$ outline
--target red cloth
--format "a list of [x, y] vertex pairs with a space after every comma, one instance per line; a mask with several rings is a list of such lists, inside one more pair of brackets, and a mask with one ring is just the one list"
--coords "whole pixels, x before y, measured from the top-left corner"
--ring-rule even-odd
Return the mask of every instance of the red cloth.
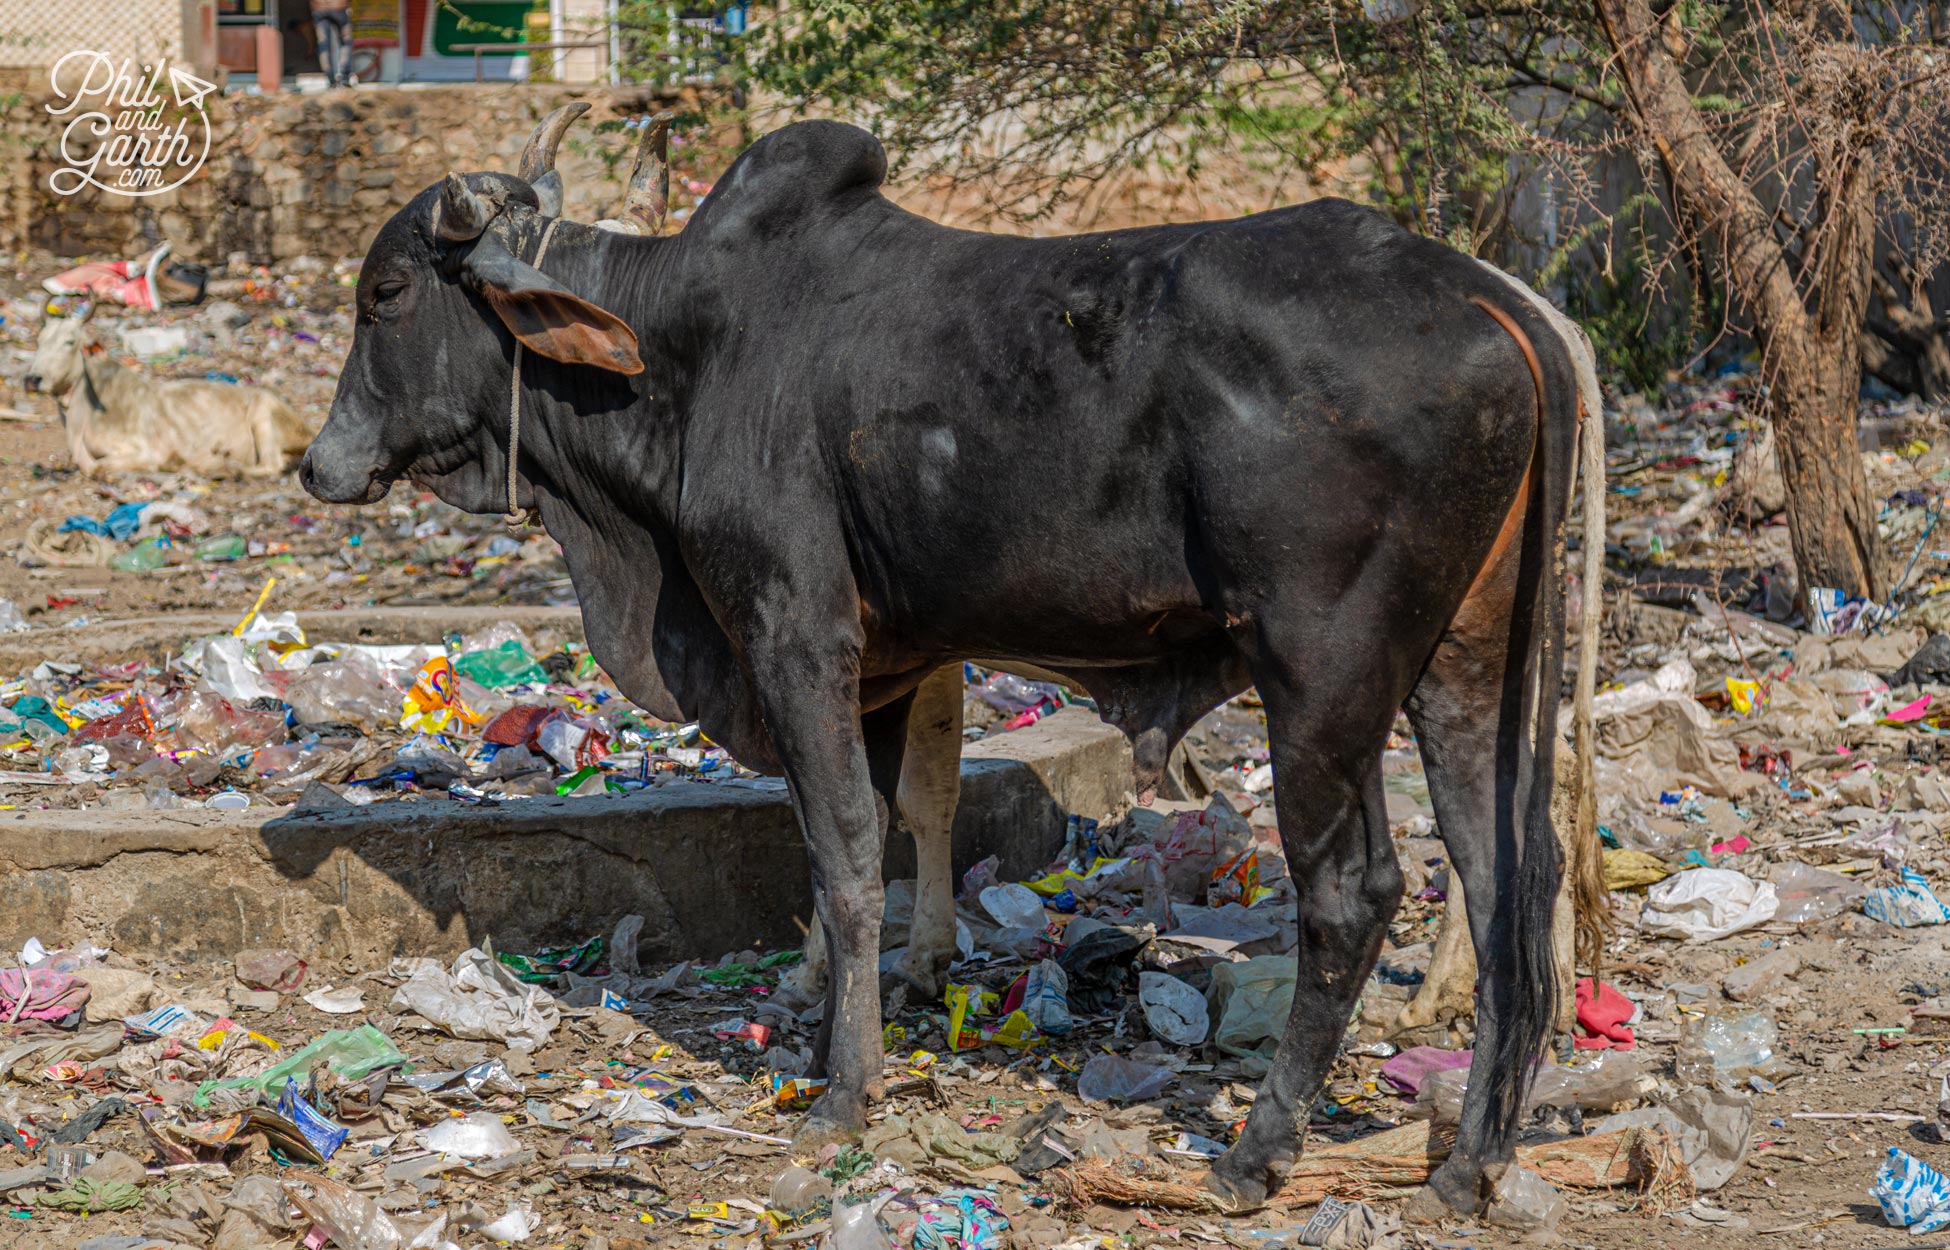
[[518, 705], [503, 712], [487, 723], [482, 732], [483, 741], [500, 746], [535, 745], [536, 737], [543, 722], [558, 712], [558, 708], [535, 705]]
[[1595, 987], [1591, 978], [1578, 980], [1575, 990], [1577, 1022], [1583, 1034], [1575, 1039], [1577, 1049], [1632, 1049], [1635, 1045], [1634, 1032], [1625, 1023], [1636, 1011], [1635, 1005], [1613, 986], [1600, 982]]

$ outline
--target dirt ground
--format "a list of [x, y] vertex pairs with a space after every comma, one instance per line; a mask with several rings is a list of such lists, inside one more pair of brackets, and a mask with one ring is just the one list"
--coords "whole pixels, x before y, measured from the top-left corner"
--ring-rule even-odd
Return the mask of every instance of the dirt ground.
[[[533, 1211], [532, 1245], [802, 1244], [827, 1238], [822, 1209], [777, 1229], [765, 1221], [774, 1179], [789, 1166], [796, 1110], [776, 1105], [771, 1078], [798, 1071], [814, 1025], [775, 995], [783, 968], [738, 955], [685, 968], [631, 968], [635, 953], [614, 949], [552, 985], [572, 1004], [611, 988], [628, 1009], [560, 1005], [561, 1022], [531, 1054], [447, 1035], [392, 999], [413, 968], [311, 967], [295, 991], [247, 997], [231, 966], [173, 967], [107, 953], [103, 962], [149, 976], [148, 1008], [175, 1004], [240, 1026], [206, 1049], [199, 1030], [147, 1044], [134, 1035], [55, 1074], [9, 1049], [56, 1033], [17, 1026], [0, 1040], [0, 1122], [43, 1138], [112, 1094], [129, 1105], [83, 1138], [95, 1156], [119, 1150], [148, 1168], [137, 1209], [77, 1215], [45, 1205], [62, 1185], [44, 1176], [8, 1187], [0, 1247], [289, 1246], [332, 1221], [278, 1207], [270, 1224], [222, 1203], [248, 1177], [329, 1178], [394, 1215], [402, 1235], [336, 1233], [339, 1246], [397, 1246], [438, 1214], [455, 1244], [485, 1244], [512, 1203]], [[1777, 568], [1786, 550], [1779, 521], [1730, 517], [1722, 497], [1741, 415], [1739, 378], [1629, 402], [1613, 422], [1614, 565], [1600, 673], [1619, 703], [1599, 738], [1606, 832], [1659, 876], [1708, 865], [1763, 882], [1800, 863], [1881, 887], [1898, 861], [1947, 882], [1937, 708], [1886, 724], [1934, 687], [1885, 681], [1933, 629], [1926, 599], [1877, 637], [1830, 639], [1766, 614], [1769, 587], [1727, 574]], [[1638, 1082], [1620, 1106], [1656, 1106], [1714, 1082], [1751, 1101], [1744, 1155], [1725, 1186], [1692, 1196], [1570, 1188], [1550, 1242], [1603, 1248], [1661, 1245], [1879, 1247], [1913, 1243], [1885, 1221], [1869, 1190], [1890, 1147], [1950, 1168], [1950, 1149], [1937, 1135], [1939, 1085], [1950, 1066], [1950, 924], [1899, 929], [1848, 907], [1805, 924], [1769, 920], [1726, 937], [1685, 942], [1646, 933], [1643, 881], [1615, 892], [1616, 930], [1601, 977], [1636, 1004]], [[250, 483], [158, 474], [99, 484], [72, 471], [51, 402], [14, 388], [32, 350], [37, 280], [68, 262], [30, 256], [0, 286], [0, 590], [34, 629], [198, 610], [245, 615], [273, 577], [263, 608], [574, 602], [565, 566], [544, 534], [510, 539], [497, 517], [467, 517], [405, 486], [371, 509], [319, 505], [290, 478]], [[915, 1237], [914, 1220], [957, 1210], [953, 1190], [988, 1187], [1008, 1230], [966, 1235], [967, 1245], [1291, 1244], [1313, 1203], [1234, 1216], [1096, 1201], [1053, 1166], [1024, 1162], [1047, 1128], [1071, 1151], [1143, 1180], [1195, 1166], [1201, 1139], [1225, 1143], [1250, 1105], [1263, 1060], [1204, 1045], [1161, 1046], [1130, 987], [1026, 1052], [991, 1043], [955, 1053], [944, 1003], [901, 1003], [890, 1019], [889, 1088], [866, 1156], [795, 1160], [834, 1171], [847, 1195], [896, 1192], [881, 1218], [900, 1245], [963, 1244]], [[429, 1092], [395, 1079], [369, 1112], [363, 1083], [314, 1067], [314, 1102], [353, 1134], [325, 1168], [305, 1165], [268, 1130], [172, 1163], [143, 1119], [178, 1120], [198, 1080], [257, 1072], [270, 1056], [246, 1029], [285, 1047], [371, 1022], [426, 1074], [502, 1060], [505, 1072], [476, 1091]], [[1394, 1047], [1467, 1045], [1468, 1020], [1400, 1035], [1391, 1027], [1426, 966], [1448, 876], [1406, 721], [1386, 771], [1409, 892], [1354, 1032], [1314, 1113], [1314, 1143], [1346, 1142], [1410, 1121], [1411, 1107], [1377, 1075]], [[226, 375], [275, 388], [316, 428], [349, 338], [350, 267], [328, 259], [285, 275], [229, 272], [214, 293], [231, 306], [102, 319], [190, 328], [190, 353], [142, 366], [160, 376]], [[1292, 908], [1263, 779], [1264, 725], [1248, 699], [1207, 718], [1193, 746], [1260, 859], [1269, 898], [1254, 909], [1284, 929], [1201, 958], [1157, 946], [1135, 959], [1204, 992], [1230, 957], [1290, 950]], [[1870, 458], [1878, 492], [1912, 491], [1886, 517], [1894, 549], [1923, 553], [1910, 589], [1933, 589], [1949, 556], [1929, 546], [1948, 437], [1938, 415], [1911, 411], [1880, 425], [1889, 438]], [[187, 506], [157, 569], [126, 571], [100, 564], [137, 544], [82, 547], [61, 521], [152, 500]], [[1682, 1052], [1695, 1019], [1771, 1012], [1779, 1042], [1760, 1069], [1703, 1076]], [[1163, 1094], [1122, 1107], [1078, 1098], [1078, 1073], [1091, 1057], [1138, 1052], [1173, 1071]], [[481, 1110], [512, 1130], [520, 1150], [470, 1164], [428, 1155], [418, 1132]], [[117, 673], [1, 674], [7, 704], [29, 688], [115, 695], [173, 678], [137, 667]], [[602, 1109], [632, 1088], [682, 1116], [713, 1109], [744, 1137], [681, 1122], [662, 1144]], [[1523, 1234], [1481, 1222], [1404, 1229], [1399, 1243], [1448, 1249], [1519, 1244]], [[965, 963], [955, 980], [1002, 992], [1057, 945]], [[1606, 1106], [1542, 1110], [1527, 1141], [1596, 1127]], [[116, 781], [76, 795], [0, 786], [10, 805], [102, 802]], [[1736, 1003], [1725, 988], [1762, 957], [1793, 966]], [[302, 996], [326, 985], [363, 989], [363, 1003], [344, 1015], [320, 1012]], [[1364, 1185], [1352, 1163], [1342, 1192], [1398, 1213], [1407, 1191]], [[1741, 714], [1726, 683], [1756, 675], [1773, 691], [1768, 707]], [[1165, 813], [1145, 813], [1106, 841], [1143, 846]], [[583, 673], [552, 697], [580, 709], [605, 685]], [[1690, 667], [1638, 706], [1630, 692], [1676, 659]], [[49, 1156], [0, 1144], [0, 1180]], [[230, 534], [245, 540], [242, 558], [199, 559], [198, 546]], [[0, 768], [44, 771], [46, 751], [14, 745]], [[205, 801], [223, 782], [174, 783], [172, 802]], [[961, 914], [985, 942], [1000, 939], [972, 897]], [[1107, 900], [1098, 918], [1133, 924], [1133, 900]], [[353, 782], [390, 766], [382, 753], [338, 779]], [[391, 754], [409, 735], [387, 725], [371, 734]], [[926, 1114], [964, 1136], [927, 1139]], [[771, 1030], [761, 1045], [734, 1035], [748, 1023]], [[970, 690], [977, 724], [1001, 719]], [[652, 756], [672, 745], [638, 724]]]

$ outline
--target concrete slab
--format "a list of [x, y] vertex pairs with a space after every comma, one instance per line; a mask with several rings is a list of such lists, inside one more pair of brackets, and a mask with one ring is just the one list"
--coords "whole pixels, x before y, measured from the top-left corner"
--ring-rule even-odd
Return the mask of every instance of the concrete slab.
[[[383, 959], [394, 954], [450, 955], [489, 936], [506, 949], [524, 949], [605, 931], [624, 913], [645, 914], [644, 959], [714, 957], [727, 951], [796, 946], [811, 911], [806, 853], [781, 782], [759, 788], [690, 782], [604, 799], [530, 799], [492, 807], [445, 801], [381, 804], [309, 814], [196, 811], [0, 812], [0, 948], [36, 935], [51, 943], [90, 940], [127, 952], [215, 960], [256, 945], [288, 945], [315, 958]], [[956, 872], [990, 853], [1001, 855], [1005, 874], [1027, 875], [1059, 847], [1066, 812], [1115, 820], [1128, 802], [1131, 760], [1126, 738], [1081, 709], [1067, 709], [1030, 727], [967, 747], [962, 765], [963, 796], [955, 829]], [[887, 869], [895, 877], [913, 875], [911, 840], [891, 837]]]

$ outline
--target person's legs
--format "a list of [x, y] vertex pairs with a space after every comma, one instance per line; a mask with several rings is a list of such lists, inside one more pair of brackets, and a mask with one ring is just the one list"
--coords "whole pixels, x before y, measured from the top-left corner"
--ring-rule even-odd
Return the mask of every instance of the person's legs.
[[349, 86], [349, 17], [345, 10], [326, 10], [313, 14], [318, 37], [321, 68], [327, 76], [330, 86]]

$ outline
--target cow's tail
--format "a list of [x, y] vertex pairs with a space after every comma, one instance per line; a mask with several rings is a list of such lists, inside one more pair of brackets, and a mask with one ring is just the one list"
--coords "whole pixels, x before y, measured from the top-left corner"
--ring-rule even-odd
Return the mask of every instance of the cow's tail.
[[[1480, 1143], [1494, 1150], [1508, 1150], [1534, 1070], [1556, 1020], [1560, 993], [1552, 929], [1564, 861], [1551, 813], [1565, 622], [1564, 532], [1577, 460], [1577, 398], [1569, 371], [1554, 359], [1547, 367], [1518, 318], [1485, 298], [1473, 300], [1514, 339], [1528, 365], [1537, 400], [1536, 433], [1524, 501], [1516, 590], [1511, 606], [1504, 682], [1497, 722], [1497, 794], [1496, 839], [1498, 895], [1493, 901], [1492, 942], [1480, 969], [1477, 1043], [1490, 1049], [1483, 1099]], [[1513, 852], [1517, 861], [1513, 881], [1507, 862]]]
[[1582, 551], [1579, 658], [1573, 704], [1573, 720], [1578, 789], [1573, 837], [1573, 902], [1576, 921], [1577, 960], [1596, 981], [1612, 926], [1608, 894], [1604, 883], [1602, 851], [1598, 829], [1595, 766], [1596, 745], [1594, 703], [1602, 613], [1602, 585], [1606, 539], [1606, 492], [1603, 409], [1593, 350], [1581, 327], [1569, 322], [1571, 333], [1564, 336], [1578, 374], [1580, 474], [1583, 486]]

